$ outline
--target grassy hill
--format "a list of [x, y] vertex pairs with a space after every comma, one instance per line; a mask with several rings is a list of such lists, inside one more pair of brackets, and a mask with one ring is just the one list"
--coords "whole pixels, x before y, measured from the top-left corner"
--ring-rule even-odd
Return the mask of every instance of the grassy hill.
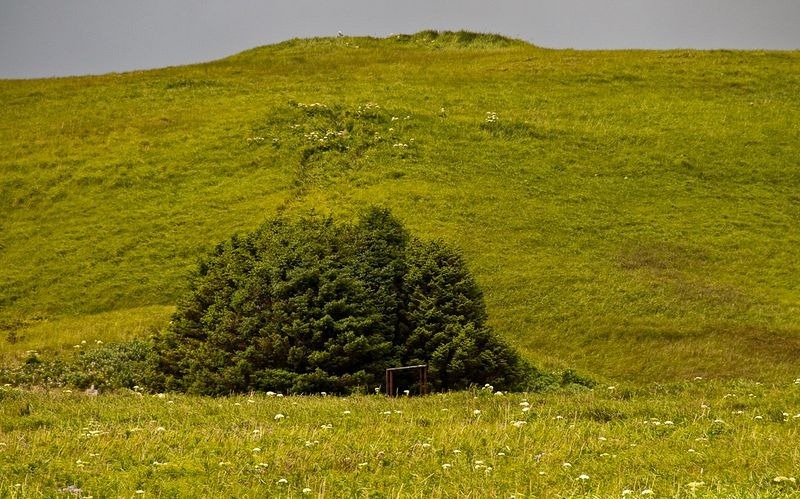
[[33, 348], [54, 352], [71, 351], [74, 344], [142, 335], [164, 325], [197, 257], [234, 232], [248, 230], [278, 212], [297, 214], [313, 210], [348, 218], [372, 202], [388, 206], [417, 234], [441, 238], [461, 248], [486, 294], [492, 325], [535, 363], [547, 368], [574, 367], [601, 378], [642, 382], [689, 379], [697, 376], [771, 381], [796, 377], [800, 336], [800, 52], [547, 50], [498, 36], [425, 32], [410, 36], [297, 40], [252, 50], [208, 64], [90, 77], [0, 82], [0, 355], [8, 363]]

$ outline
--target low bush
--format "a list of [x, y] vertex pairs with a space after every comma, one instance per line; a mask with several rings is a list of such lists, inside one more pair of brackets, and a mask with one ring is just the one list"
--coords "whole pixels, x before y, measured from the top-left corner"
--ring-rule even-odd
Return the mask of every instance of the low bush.
[[69, 359], [42, 360], [37, 354], [32, 354], [19, 366], [7, 368], [0, 368], [0, 382], [20, 386], [88, 388], [92, 385], [99, 389], [115, 389], [140, 387], [144, 389], [153, 388], [153, 380], [158, 379], [154, 374], [154, 361], [152, 340], [138, 339], [133, 341], [98, 346], [80, 353]]

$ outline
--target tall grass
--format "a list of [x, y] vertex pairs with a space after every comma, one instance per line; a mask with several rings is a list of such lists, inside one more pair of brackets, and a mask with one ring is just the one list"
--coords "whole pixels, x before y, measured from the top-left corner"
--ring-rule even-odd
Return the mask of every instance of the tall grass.
[[656, 497], [786, 497], [800, 495], [797, 482], [800, 463], [796, 446], [800, 424], [800, 381], [787, 380], [774, 385], [698, 380], [644, 389], [616, 386], [587, 391], [497, 395], [485, 390], [390, 400], [382, 396], [326, 397], [271, 397], [259, 395], [213, 399], [178, 395], [104, 394], [95, 397], [64, 391], [33, 393], [4, 388], [0, 392], [0, 495], [7, 497], [56, 496], [70, 491], [83, 497], [512, 497], [639, 497], [651, 490]]

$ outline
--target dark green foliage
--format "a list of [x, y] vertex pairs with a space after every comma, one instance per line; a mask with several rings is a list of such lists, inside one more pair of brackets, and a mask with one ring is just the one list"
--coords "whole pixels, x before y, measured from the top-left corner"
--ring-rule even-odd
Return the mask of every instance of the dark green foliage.
[[531, 369], [486, 326], [486, 312], [481, 293], [459, 254], [439, 242], [424, 242], [411, 237], [389, 210], [372, 208], [354, 224], [335, 224], [331, 218], [311, 216], [292, 223], [283, 219], [270, 220], [255, 231], [220, 244], [200, 266], [168, 329], [156, 341], [159, 369], [165, 389], [207, 394], [268, 390], [304, 393], [323, 391], [340, 393], [381, 383], [386, 367], [429, 363], [431, 381], [435, 389], [456, 389], [490, 382], [501, 389], [517, 388]]
[[562, 373], [561, 386], [566, 386], [573, 385], [586, 387], [591, 388], [595, 386], [595, 381], [583, 375], [581, 375], [570, 369], [568, 369]]
[[519, 360], [514, 352], [497, 338], [485, 325], [487, 317], [481, 292], [467, 270], [460, 256], [447, 247], [435, 242], [428, 243], [416, 241], [408, 247], [408, 268], [404, 281], [404, 289], [407, 294], [407, 323], [410, 329], [405, 341], [405, 362], [409, 364], [429, 363], [431, 375], [437, 385], [444, 387], [457, 386], [461, 387], [473, 383], [489, 382], [498, 386], [512, 386], [520, 379]]
[[106, 345], [86, 351], [71, 363], [64, 380], [66, 384], [82, 388], [86, 388], [93, 385], [97, 388], [128, 388], [132, 389], [136, 386], [144, 388], [151, 385], [153, 376], [153, 353], [152, 342], [147, 340], [133, 340], [126, 342]]
[[412, 35], [392, 35], [391, 40], [407, 43], [412, 42], [429, 45], [432, 44], [437, 47], [451, 46], [456, 47], [484, 47], [488, 48], [501, 47], [505, 47], [513, 45], [523, 45], [527, 43], [521, 41], [496, 34], [480, 33], [465, 31], [448, 31], [424, 30]]

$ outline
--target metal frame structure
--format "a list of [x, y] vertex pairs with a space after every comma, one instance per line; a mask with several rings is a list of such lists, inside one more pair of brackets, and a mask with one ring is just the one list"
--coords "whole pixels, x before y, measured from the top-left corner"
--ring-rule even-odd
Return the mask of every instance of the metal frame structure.
[[427, 381], [428, 365], [417, 365], [413, 366], [406, 366], [391, 368], [387, 368], [385, 378], [386, 376], [386, 396], [391, 397], [397, 396], [394, 392], [394, 373], [399, 371], [416, 370], [418, 375], [420, 390], [420, 395], [428, 394], [428, 385]]

